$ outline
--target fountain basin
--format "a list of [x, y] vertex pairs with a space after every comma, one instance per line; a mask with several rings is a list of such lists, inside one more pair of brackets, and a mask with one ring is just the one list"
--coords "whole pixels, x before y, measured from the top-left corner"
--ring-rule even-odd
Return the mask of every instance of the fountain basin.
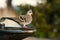
[[[6, 40], [21, 40], [27, 37], [30, 36], [36, 31], [35, 29], [24, 29], [24, 28], [20, 28], [19, 29], [17, 28], [15, 29], [15, 27], [14, 27], [14, 30], [12, 29], [13, 27], [10, 28], [8, 31], [9, 26], [8, 28], [0, 29], [0, 38], [1, 40], [5, 40], [6, 39]], [[20, 30], [19, 30], [20, 29]]]
[[33, 28], [28, 27], [30, 26], [25, 26], [28, 28], [23, 27], [20, 25], [18, 25], [20, 24], [13, 19], [13, 18], [6, 17], [2, 18], [6, 20], [3, 22], [1, 22], [0, 27], [0, 39], [3, 40], [21, 40], [27, 37], [32, 35], [36, 30]]

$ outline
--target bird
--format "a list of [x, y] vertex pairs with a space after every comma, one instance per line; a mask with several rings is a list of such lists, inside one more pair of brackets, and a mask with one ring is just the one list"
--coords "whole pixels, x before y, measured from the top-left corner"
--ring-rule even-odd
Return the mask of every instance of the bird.
[[29, 10], [28, 11], [25, 15], [21, 15], [19, 16], [20, 24], [21, 25], [24, 27], [32, 22], [32, 15], [33, 13], [31, 9]]
[[27, 28], [26, 27], [26, 25], [30, 24], [32, 21], [32, 15], [33, 13], [31, 9], [29, 10], [28, 11], [25, 15], [19, 15], [18, 18], [12, 17], [2, 17], [1, 20], [2, 21], [6, 20], [4, 19], [8, 19], [12, 20], [16, 22], [23, 27]]

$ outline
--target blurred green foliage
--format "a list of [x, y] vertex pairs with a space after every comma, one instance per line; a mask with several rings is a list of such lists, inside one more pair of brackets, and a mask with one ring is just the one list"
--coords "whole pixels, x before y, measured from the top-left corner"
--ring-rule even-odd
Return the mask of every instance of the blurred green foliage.
[[[37, 30], [34, 35], [35, 36], [37, 37], [48, 38], [60, 37], [60, 0], [49, 0], [45, 5], [41, 4], [39, 4], [35, 7], [34, 7], [30, 5], [23, 5], [25, 6], [21, 5], [20, 6], [19, 5], [20, 9], [18, 13], [20, 14], [24, 14], [30, 9], [32, 9], [33, 13], [32, 17], [33, 16], [32, 26], [36, 28]], [[49, 3], [49, 1], [50, 1], [50, 2]]]

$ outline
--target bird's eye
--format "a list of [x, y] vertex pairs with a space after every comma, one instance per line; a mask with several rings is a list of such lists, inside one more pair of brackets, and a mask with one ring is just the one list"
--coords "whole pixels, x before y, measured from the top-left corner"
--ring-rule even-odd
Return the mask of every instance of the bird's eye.
[[31, 12], [32, 11], [28, 12], [31, 13]]

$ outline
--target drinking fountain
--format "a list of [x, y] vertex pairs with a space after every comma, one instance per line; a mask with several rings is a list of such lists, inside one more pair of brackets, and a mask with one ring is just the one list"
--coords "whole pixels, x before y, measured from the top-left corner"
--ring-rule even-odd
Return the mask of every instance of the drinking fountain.
[[[0, 11], [0, 15], [1, 15], [0, 18], [0, 40], [21, 40], [30, 36], [36, 31], [34, 28], [27, 26], [25, 26], [29, 28], [22, 28], [22, 26], [18, 23], [20, 22], [16, 21], [18, 18], [17, 19], [15, 18], [19, 16], [15, 13], [15, 11], [12, 6], [11, 1], [13, 0], [7, 0], [6, 3], [7, 1], [7, 5], [6, 9], [2, 9], [1, 7]], [[3, 14], [1, 14], [1, 13], [2, 13]], [[15, 19], [16, 19], [16, 20], [15, 21]]]

